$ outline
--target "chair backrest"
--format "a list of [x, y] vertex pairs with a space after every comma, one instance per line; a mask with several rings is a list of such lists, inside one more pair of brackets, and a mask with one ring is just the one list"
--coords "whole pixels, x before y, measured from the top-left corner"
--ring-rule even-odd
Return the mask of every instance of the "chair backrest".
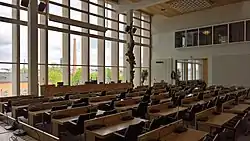
[[137, 137], [142, 133], [143, 129], [143, 128], [145, 124], [144, 122], [140, 122], [140, 123], [134, 125], [130, 125], [127, 129], [124, 136], [125, 136], [125, 141], [137, 141]]
[[142, 99], [142, 102], [146, 102], [149, 103], [150, 101], [150, 95], [146, 94], [145, 94]]
[[85, 121], [95, 117], [96, 113], [87, 113], [89, 114], [84, 114], [79, 116], [77, 122], [77, 126], [79, 126], [84, 127], [84, 123]]
[[203, 100], [204, 96], [204, 93], [202, 92], [201, 91], [198, 95], [198, 99], [201, 100]]
[[121, 99], [125, 99], [126, 97], [126, 92], [122, 92], [121, 94], [120, 92], [119, 98]]
[[103, 96], [107, 95], [106, 94], [106, 91], [102, 91], [100, 95]]
[[81, 107], [89, 105], [88, 104], [84, 102], [80, 103], [74, 104], [73, 103], [72, 108]]
[[52, 107], [51, 111], [55, 111], [67, 109], [68, 106], [67, 105], [64, 105], [60, 106], [56, 106]]
[[69, 100], [70, 95], [71, 95], [73, 94], [68, 94], [70, 93], [66, 94], [64, 97], [64, 100]]
[[154, 119], [150, 122], [149, 129], [150, 131], [156, 129], [160, 127], [161, 125], [156, 117], [155, 119]]
[[114, 109], [115, 101], [115, 99], [113, 99], [110, 103], [109, 107], [111, 108], [109, 109]]
[[143, 118], [147, 112], [148, 103], [146, 102], [140, 102], [137, 108], [136, 112], [137, 116], [142, 117]]

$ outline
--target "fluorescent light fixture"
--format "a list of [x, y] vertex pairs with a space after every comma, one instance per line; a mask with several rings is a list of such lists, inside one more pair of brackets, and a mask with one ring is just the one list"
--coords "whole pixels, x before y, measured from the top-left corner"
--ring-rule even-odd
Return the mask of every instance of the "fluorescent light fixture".
[[108, 30], [104, 27], [100, 26], [92, 24], [91, 24], [84, 22], [79, 21], [70, 19], [68, 18], [63, 17], [50, 14], [49, 15], [49, 20], [52, 21], [61, 23], [71, 25], [80, 27], [84, 28], [98, 31], [102, 32], [106, 32]]

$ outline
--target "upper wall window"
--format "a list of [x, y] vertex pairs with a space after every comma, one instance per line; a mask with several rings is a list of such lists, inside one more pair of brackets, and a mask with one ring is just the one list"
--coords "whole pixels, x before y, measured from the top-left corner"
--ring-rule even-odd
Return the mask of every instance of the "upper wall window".
[[250, 21], [246, 21], [246, 40], [249, 41], [250, 41]]
[[187, 33], [187, 47], [194, 46], [198, 46], [198, 29], [193, 29], [195, 30], [188, 30]]
[[238, 23], [233, 23], [229, 24], [229, 42], [237, 42], [244, 41], [244, 22], [236, 22]]
[[213, 29], [214, 35], [214, 40], [213, 38], [214, 44], [220, 44], [227, 43], [228, 41], [228, 25], [226, 24], [224, 25], [222, 25], [214, 26], [214, 31]]
[[199, 45], [211, 45], [212, 43], [212, 27], [207, 27], [205, 28], [200, 28], [199, 31]]
[[186, 38], [185, 31], [179, 31], [181, 32], [176, 32], [175, 35], [175, 47], [177, 48], [184, 47], [186, 43]]

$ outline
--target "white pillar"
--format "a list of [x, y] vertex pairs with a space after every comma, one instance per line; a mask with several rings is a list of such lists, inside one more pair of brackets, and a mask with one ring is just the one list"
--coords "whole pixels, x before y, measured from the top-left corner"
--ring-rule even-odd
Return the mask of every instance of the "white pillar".
[[38, 20], [37, 13], [37, 0], [31, 0], [30, 3], [28, 11], [28, 51], [28, 79], [29, 83], [28, 90], [29, 94], [36, 95], [38, 95], [38, 29], [37, 24]]
[[[82, 69], [82, 73], [81, 78], [83, 82], [82, 82], [83, 84], [87, 81], [89, 80], [89, 67], [88, 69], [89, 63], [89, 37], [82, 36], [81, 39], [82, 46], [81, 47], [81, 54], [82, 64], [86, 66], [83, 66]], [[81, 17], [83, 22], [88, 22], [88, 15], [84, 13], [82, 13]], [[87, 9], [88, 9], [88, 4], [84, 2], [82, 2], [81, 8], [82, 10]], [[82, 32], [87, 33], [88, 31], [88, 29], [83, 29], [82, 27]]]
[[[69, 34], [67, 33], [61, 33], [63, 34], [62, 37], [62, 64], [66, 64], [66, 66], [62, 66], [63, 81], [65, 85], [69, 85], [69, 81], [70, 79], [69, 80], [70, 66], [69, 68], [70, 60], [69, 62], [70, 58], [69, 57], [70, 51], [69, 46], [70, 48], [70, 43]], [[63, 8], [62, 11], [63, 18], [64, 17], [69, 17], [69, 10], [67, 8]], [[68, 6], [69, 4], [69, 0], [62, 0], [62, 2], [63, 4]], [[63, 23], [63, 28], [65, 29], [69, 29], [69, 26], [64, 24]]]
[[[97, 77], [98, 82], [104, 82], [105, 80], [104, 81], [105, 75], [105, 51], [104, 38], [102, 39], [98, 39], [98, 66], [102, 66], [100, 67], [98, 67], [98, 79]], [[98, 21], [97, 22], [99, 26], [104, 26], [104, 19], [98, 18]], [[98, 15], [103, 15], [104, 13], [104, 9], [100, 8], [98, 8]], [[100, 0], [98, 0], [98, 4], [104, 6], [104, 1]], [[98, 32], [98, 35], [103, 36], [104, 36], [104, 33], [102, 32]]]
[[[124, 69], [125, 79], [126, 80], [129, 82], [130, 82], [130, 66], [128, 62], [126, 60], [128, 57], [124, 55], [125, 59], [124, 57], [124, 65], [126, 68]], [[129, 10], [127, 13], [127, 25], [131, 25], [130, 24], [133, 20], [133, 10]], [[125, 46], [124, 50], [124, 54], [126, 54], [128, 50], [128, 43], [131, 43], [130, 36], [131, 35], [127, 34], [127, 44]]]
[[[12, 61], [18, 63], [12, 65], [12, 72], [10, 71], [12, 74], [12, 90], [11, 94], [14, 95], [20, 95], [20, 35], [20, 25], [14, 24], [12, 24]], [[17, 10], [13, 8], [12, 11], [12, 17], [15, 19], [19, 19], [20, 15], [18, 11]], [[15, 4], [18, 2], [16, 0], [12, 0], [12, 3]]]

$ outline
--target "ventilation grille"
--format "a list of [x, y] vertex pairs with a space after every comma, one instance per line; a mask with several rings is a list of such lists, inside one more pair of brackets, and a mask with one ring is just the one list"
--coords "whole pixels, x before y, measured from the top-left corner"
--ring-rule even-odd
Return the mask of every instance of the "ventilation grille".
[[169, 3], [168, 2], [169, 7], [174, 9], [180, 12], [181, 13], [185, 13], [199, 10], [207, 8], [212, 6], [212, 3], [211, 3], [206, 0], [176, 0], [174, 1], [173, 1]]

